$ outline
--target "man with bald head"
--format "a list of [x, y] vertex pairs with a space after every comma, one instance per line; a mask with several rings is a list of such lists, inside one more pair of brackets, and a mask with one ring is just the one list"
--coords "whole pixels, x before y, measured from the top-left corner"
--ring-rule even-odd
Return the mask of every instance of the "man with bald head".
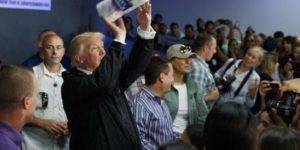
[[5, 65], [0, 67], [0, 150], [21, 150], [21, 144], [23, 141], [23, 137], [20, 132], [23, 126], [32, 119], [32, 116], [36, 106], [36, 98], [38, 94], [38, 82], [31, 70], [23, 67], [11, 65]]
[[38, 35], [37, 41], [37, 45], [38, 49], [37, 53], [33, 55], [28, 58], [23, 62], [22, 61], [22, 65], [28, 67], [32, 67], [37, 65], [41, 63], [42, 61], [41, 55], [40, 51], [42, 47], [42, 42], [45, 37], [49, 35], [56, 35], [56, 32], [54, 30], [50, 29], [45, 29], [41, 31], [40, 31]]
[[35, 76], [38, 78], [40, 87], [39, 92], [37, 107], [34, 113], [34, 117], [30, 124], [24, 127], [25, 149], [31, 150], [36, 149], [64, 149], [68, 147], [68, 143], [69, 133], [67, 123], [67, 118], [65, 112], [63, 108], [61, 94], [61, 86], [63, 82], [62, 73], [65, 69], [63, 67], [60, 63], [65, 52], [62, 38], [57, 35], [52, 34], [45, 37], [41, 44], [41, 57], [43, 62], [33, 68]]
[[[57, 34], [54, 30], [50, 29], [44, 29], [39, 33], [37, 41], [37, 45], [39, 50], [37, 53], [32, 56], [31, 56], [25, 60], [22, 64], [24, 66], [29, 67], [33, 67], [40, 64], [43, 60], [42, 56], [41, 55], [42, 43], [45, 37], [49, 36], [50, 35], [57, 35]], [[64, 67], [64, 68], [69, 69], [71, 61], [69, 56], [67, 55], [63, 56], [63, 57], [61, 62]]]

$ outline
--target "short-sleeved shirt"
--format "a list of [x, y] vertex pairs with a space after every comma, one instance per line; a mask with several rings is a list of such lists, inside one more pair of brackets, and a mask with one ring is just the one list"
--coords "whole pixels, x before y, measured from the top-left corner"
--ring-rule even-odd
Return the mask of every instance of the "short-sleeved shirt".
[[[35, 117], [49, 120], [53, 120], [63, 122], [67, 122], [67, 118], [64, 109], [62, 101], [61, 92], [61, 87], [63, 82], [62, 73], [65, 70], [61, 64], [60, 71], [57, 73], [50, 73], [45, 66], [43, 62], [42, 63], [34, 67], [33, 68], [35, 76], [39, 79], [39, 88], [40, 94], [37, 99], [37, 105], [36, 109], [34, 113]], [[22, 131], [24, 136], [25, 142], [25, 149], [61, 149], [58, 147], [68, 147], [68, 140], [69, 140], [68, 136], [64, 137], [64, 136], [58, 138], [41, 128], [34, 126], [25, 126]], [[43, 93], [45, 95], [40, 95]]]

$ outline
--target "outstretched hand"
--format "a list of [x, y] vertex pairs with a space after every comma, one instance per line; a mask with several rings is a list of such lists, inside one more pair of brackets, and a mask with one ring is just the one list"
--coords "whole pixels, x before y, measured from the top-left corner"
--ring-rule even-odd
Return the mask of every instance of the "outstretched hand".
[[152, 10], [150, 2], [149, 1], [139, 7], [138, 12], [138, 21], [141, 29], [145, 31], [149, 31], [151, 27], [151, 17], [152, 19], [151, 12]]
[[126, 36], [126, 30], [123, 19], [121, 18], [120, 18], [114, 22], [111, 21], [105, 17], [103, 18], [111, 32], [114, 34], [116, 40], [117, 39], [119, 41], [125, 42]]

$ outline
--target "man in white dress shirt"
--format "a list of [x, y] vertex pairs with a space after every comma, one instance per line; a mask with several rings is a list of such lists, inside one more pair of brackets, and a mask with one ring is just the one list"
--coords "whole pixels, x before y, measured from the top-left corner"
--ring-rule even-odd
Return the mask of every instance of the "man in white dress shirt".
[[37, 99], [37, 107], [34, 113], [33, 121], [24, 127], [23, 131], [25, 142], [25, 146], [24, 148], [29, 150], [52, 149], [50, 150], [68, 149], [69, 133], [67, 123], [67, 118], [63, 107], [61, 95], [61, 86], [63, 82], [62, 73], [65, 69], [63, 67], [60, 63], [65, 52], [62, 38], [57, 35], [50, 35], [45, 37], [42, 43], [41, 54], [43, 62], [33, 68], [35, 76], [39, 79], [40, 91], [39, 95]]

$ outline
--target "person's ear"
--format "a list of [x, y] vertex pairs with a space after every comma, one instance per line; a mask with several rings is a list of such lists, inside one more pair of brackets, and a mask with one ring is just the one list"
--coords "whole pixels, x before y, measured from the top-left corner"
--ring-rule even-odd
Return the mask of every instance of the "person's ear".
[[65, 55], [66, 50], [67, 49], [63, 48], [64, 53]]
[[204, 52], [206, 53], [210, 51], [210, 46], [209, 45], [205, 45], [204, 48]]
[[77, 63], [82, 64], [84, 63], [84, 61], [81, 56], [77, 55], [76, 56], [75, 54], [74, 59]]
[[42, 60], [44, 60], [44, 55], [42, 51], [42, 49], [39, 50], [39, 55]]
[[164, 83], [165, 74], [164, 73], [160, 73], [159, 77], [159, 81], [162, 83]]
[[28, 97], [24, 97], [21, 101], [22, 105], [23, 108], [27, 110], [31, 108], [30, 107], [32, 104], [32, 98]]
[[40, 50], [42, 47], [42, 41], [38, 41], [38, 44], [37, 45]]

